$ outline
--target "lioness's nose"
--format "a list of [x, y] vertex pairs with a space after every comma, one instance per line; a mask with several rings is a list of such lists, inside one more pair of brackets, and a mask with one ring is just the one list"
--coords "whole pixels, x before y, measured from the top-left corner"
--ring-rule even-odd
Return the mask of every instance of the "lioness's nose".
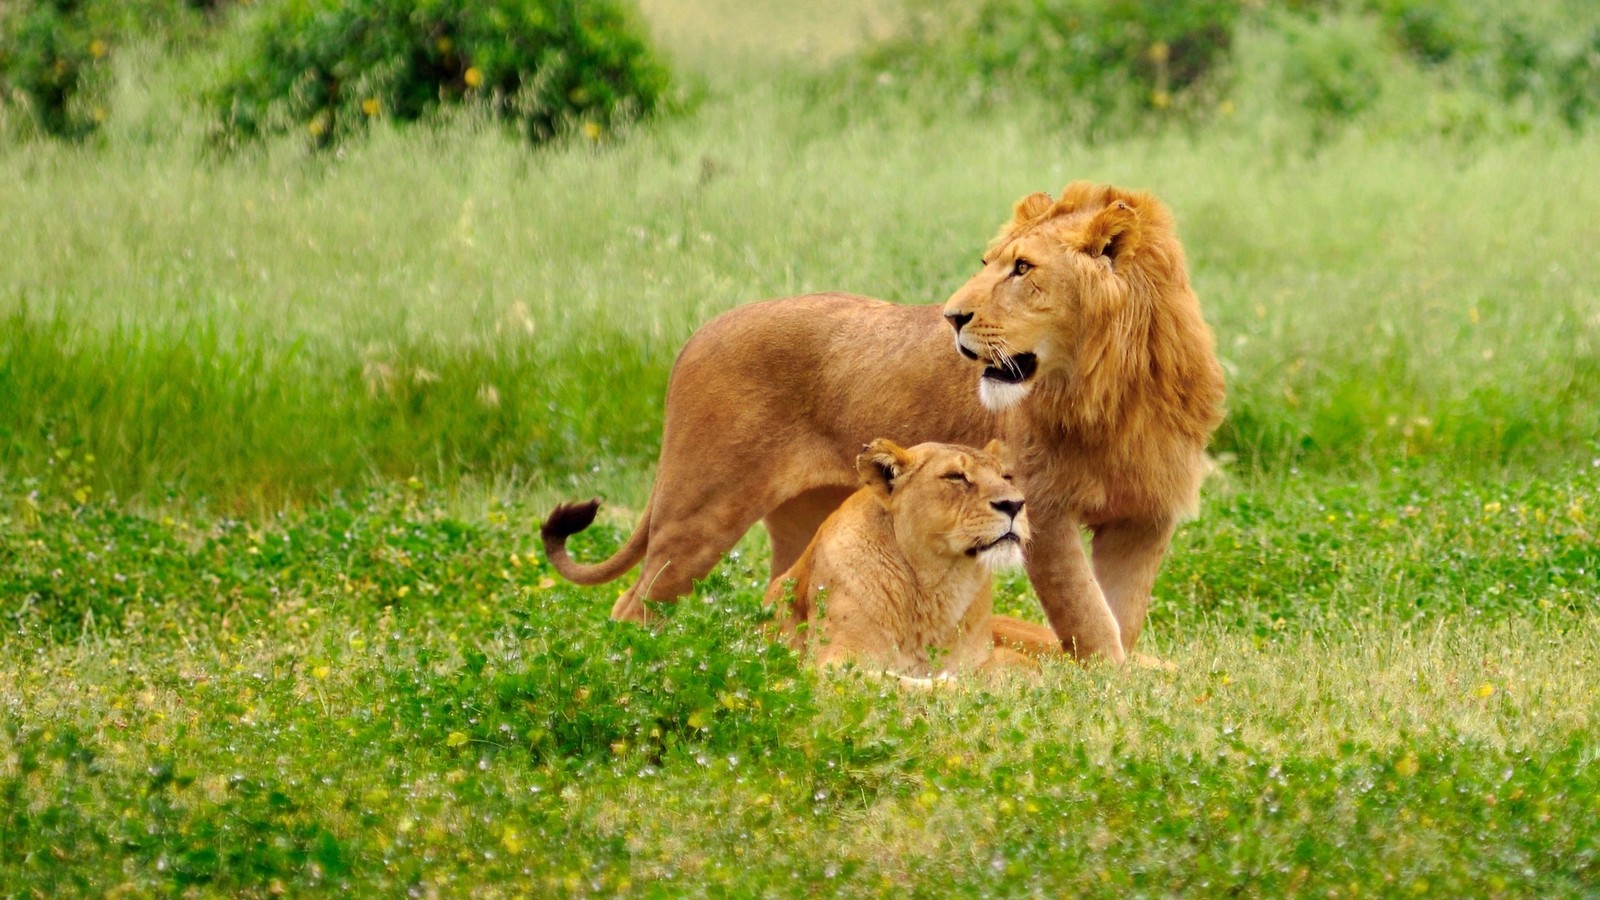
[[1024, 506], [1024, 500], [1016, 499], [1018, 500], [1006, 500], [992, 501], [991, 504], [993, 508], [1015, 518]]
[[974, 314], [969, 312], [947, 312], [943, 315], [949, 321], [955, 332], [959, 333], [964, 325], [971, 321]]

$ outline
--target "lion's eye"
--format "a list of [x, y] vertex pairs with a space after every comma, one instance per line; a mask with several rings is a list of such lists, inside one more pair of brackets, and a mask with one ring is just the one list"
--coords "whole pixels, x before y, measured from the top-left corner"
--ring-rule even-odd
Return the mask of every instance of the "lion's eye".
[[1011, 473], [1007, 473], [1002, 475], [1003, 480], [1009, 483], [1014, 481], [1014, 477]]
[[1023, 259], [1018, 259], [1015, 262], [1012, 274], [1015, 277], [1020, 277], [1025, 275], [1035, 267], [1032, 263]]
[[968, 479], [962, 471], [952, 471], [940, 476], [945, 480], [959, 484], [966, 484], [970, 483]]
[[980, 258], [980, 268], [986, 268], [988, 264], [988, 260], [984, 258]]

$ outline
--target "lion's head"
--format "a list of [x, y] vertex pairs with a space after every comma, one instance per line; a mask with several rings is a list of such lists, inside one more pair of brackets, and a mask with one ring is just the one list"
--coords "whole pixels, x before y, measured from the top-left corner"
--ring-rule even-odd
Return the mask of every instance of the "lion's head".
[[1163, 353], [1161, 331], [1174, 313], [1182, 320], [1176, 327], [1206, 332], [1199, 346], [1209, 348], [1209, 338], [1187, 278], [1183, 256], [1168, 210], [1151, 195], [1078, 181], [1067, 186], [1058, 201], [1041, 192], [1023, 198], [982, 259], [983, 268], [951, 297], [944, 308], [961, 355], [984, 363], [979, 396], [989, 409], [1000, 411], [1019, 403], [1037, 385], [1051, 381], [1072, 383], [1078, 392], [1098, 382], [1127, 380], [1150, 352]]
[[905, 450], [885, 438], [873, 441], [856, 460], [864, 484], [875, 491], [889, 514], [901, 549], [943, 558], [971, 557], [989, 569], [1021, 565], [1023, 544], [1031, 537], [1022, 495], [1002, 460], [1003, 447], [995, 440], [982, 450], [940, 443], [922, 443]]

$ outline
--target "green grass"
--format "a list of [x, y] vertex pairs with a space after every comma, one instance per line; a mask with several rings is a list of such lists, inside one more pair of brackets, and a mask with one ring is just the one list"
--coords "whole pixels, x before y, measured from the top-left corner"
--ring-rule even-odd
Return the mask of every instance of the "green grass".
[[[1081, 145], [1021, 105], [984, 115], [942, 115], [887, 99], [847, 106], [818, 97], [804, 27], [754, 34], [710, 5], [650, 9], [705, 93], [693, 110], [607, 141], [535, 152], [470, 117], [410, 132], [381, 129], [336, 157], [308, 160], [286, 143], [224, 161], [202, 155], [202, 123], [180, 104], [201, 63], [129, 54], [107, 135], [85, 146], [0, 142], [0, 243], [0, 882], [4, 893], [265, 894], [343, 887], [362, 894], [803, 893], [827, 883], [847, 894], [1589, 895], [1600, 889], [1599, 710], [1590, 675], [1599, 664], [1600, 282], [1592, 240], [1597, 136], [1558, 130], [1431, 138], [1379, 117], [1316, 143], [1243, 94], [1237, 115], [1195, 131]], [[960, 284], [1016, 197], [1084, 177], [1151, 189], [1173, 206], [1229, 378], [1229, 407], [1200, 518], [1183, 527], [1159, 581], [1144, 648], [1176, 664], [1172, 671], [1047, 665], [1038, 678], [912, 697], [871, 681], [819, 679], [758, 636], [766, 542], [756, 533], [656, 632], [606, 621], [617, 587], [568, 587], [535, 554], [537, 521], [553, 501], [602, 494], [608, 512], [573, 544], [588, 559], [614, 549], [649, 491], [666, 375], [680, 342], [713, 313], [761, 297], [836, 287], [910, 302], [939, 302]], [[1003, 610], [1038, 617], [1025, 578], [1006, 576], [997, 589]], [[764, 58], [734, 73], [695, 40]]]
[[[605, 621], [604, 593], [560, 585], [528, 550], [530, 509], [495, 503], [468, 515], [418, 485], [340, 499], [262, 521], [130, 514], [54, 496], [32, 502], [8, 491], [5, 594], [35, 599], [9, 612], [0, 711], [9, 749], [0, 757], [0, 862], [12, 890], [254, 891], [340, 886], [362, 892], [713, 890], [836, 879], [849, 894], [940, 887], [997, 892], [1255, 891], [1576, 894], [1595, 888], [1600, 788], [1593, 763], [1600, 708], [1585, 673], [1600, 662], [1600, 632], [1589, 614], [1597, 555], [1568, 484], [1494, 496], [1421, 482], [1387, 525], [1331, 475], [1228, 490], [1185, 534], [1163, 579], [1148, 647], [1176, 664], [1174, 671], [1047, 666], [1038, 679], [917, 697], [854, 678], [818, 681], [758, 634], [761, 571], [752, 556], [726, 566], [657, 633]], [[1462, 553], [1463, 533], [1488, 518], [1475, 554]], [[604, 528], [587, 550], [607, 550], [623, 533]], [[1424, 584], [1431, 559], [1447, 584]], [[1001, 604], [1025, 609], [1008, 582]]]

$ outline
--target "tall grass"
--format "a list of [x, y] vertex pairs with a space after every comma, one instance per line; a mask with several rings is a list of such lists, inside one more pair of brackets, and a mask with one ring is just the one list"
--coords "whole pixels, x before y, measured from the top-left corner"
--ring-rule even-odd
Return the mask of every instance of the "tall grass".
[[779, 85], [705, 104], [692, 118], [637, 132], [624, 144], [530, 153], [498, 130], [466, 126], [426, 135], [383, 133], [332, 161], [307, 161], [285, 150], [228, 162], [197, 160], [188, 146], [113, 143], [99, 150], [33, 145], [0, 149], [0, 216], [23, 225], [0, 233], [0, 308], [6, 320], [0, 427], [10, 433], [4, 464], [28, 472], [48, 442], [81, 444], [101, 456], [106, 488], [131, 495], [177, 481], [205, 491], [307, 490], [392, 475], [501, 471], [519, 465], [564, 475], [590, 455], [644, 462], [652, 457], [659, 401], [675, 347], [707, 317], [746, 300], [818, 289], [847, 289], [907, 302], [940, 302], [972, 271], [974, 255], [1018, 195], [1085, 177], [1150, 188], [1173, 206], [1230, 376], [1230, 414], [1217, 446], [1267, 466], [1427, 456], [1495, 462], [1586, 454], [1599, 430], [1600, 310], [1586, 215], [1600, 200], [1600, 180], [1588, 175], [1596, 139], [1533, 136], [1481, 146], [1425, 145], [1353, 135], [1327, 151], [1262, 159], [1249, 133], [1083, 147], [1020, 121], [850, 122], [821, 139], [820, 113]]
[[1084, 177], [1151, 189], [1173, 206], [1230, 381], [1229, 415], [1214, 448], [1257, 467], [1387, 465], [1420, 458], [1456, 465], [1541, 464], [1588, 458], [1600, 429], [1600, 271], [1594, 265], [1588, 212], [1600, 204], [1596, 136], [1553, 130], [1475, 140], [1395, 130], [1409, 106], [1313, 142], [1245, 83], [1238, 112], [1196, 130], [1089, 145], [1070, 137], [1027, 99], [990, 112], [940, 116], [885, 96], [818, 101], [812, 77], [777, 67], [743, 84], [723, 80], [687, 115], [642, 126], [616, 140], [532, 151], [491, 124], [464, 116], [430, 129], [382, 130], [333, 157], [306, 159], [290, 141], [225, 161], [205, 156], [199, 115], [185, 105], [202, 65], [143, 52], [124, 55], [113, 124], [99, 144], [10, 143], [0, 147], [0, 217], [16, 226], [0, 230], [0, 304], [6, 353], [0, 365], [0, 467], [34, 476], [56, 447], [96, 454], [96, 488], [135, 498], [181, 489], [237, 499], [291, 495], [396, 476], [581, 480], [594, 461], [642, 468], [654, 455], [664, 381], [677, 347], [701, 321], [740, 302], [811, 290], [837, 288], [919, 303], [943, 301], [973, 269], [976, 253], [1019, 195]]

